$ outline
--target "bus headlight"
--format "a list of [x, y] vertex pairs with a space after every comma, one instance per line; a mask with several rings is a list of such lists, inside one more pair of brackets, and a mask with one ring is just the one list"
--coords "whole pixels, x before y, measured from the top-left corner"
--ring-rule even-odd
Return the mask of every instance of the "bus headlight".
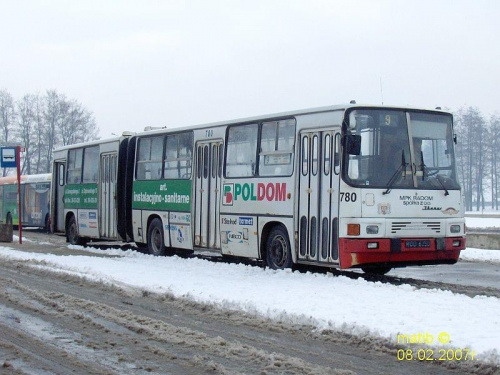
[[451, 225], [450, 228], [451, 233], [460, 233], [460, 225]]
[[368, 225], [366, 228], [366, 233], [369, 234], [378, 234], [379, 232], [379, 226], [377, 225]]

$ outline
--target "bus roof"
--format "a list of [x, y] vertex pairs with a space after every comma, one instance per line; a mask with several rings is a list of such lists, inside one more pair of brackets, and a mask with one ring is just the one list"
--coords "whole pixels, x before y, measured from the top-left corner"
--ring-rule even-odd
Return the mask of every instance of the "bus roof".
[[102, 140], [98, 140], [80, 143], [69, 145], [59, 147], [54, 149], [53, 152], [61, 151], [79, 147], [84, 146], [100, 145], [106, 143], [118, 142], [125, 138], [125, 136], [123, 137], [115, 137], [109, 138]]
[[152, 130], [136, 132], [125, 132], [122, 137], [116, 137], [100, 140], [81, 143], [60, 147], [53, 151], [60, 151], [84, 146], [88, 146], [101, 144], [116, 141], [120, 141], [126, 137], [134, 135], [140, 136], [166, 133], [171, 132], [177, 132], [189, 130], [203, 130], [203, 129], [236, 124], [256, 122], [264, 120], [277, 119], [287, 117], [292, 117], [296, 116], [337, 111], [344, 111], [351, 108], [364, 108], [368, 107], [373, 108], [379, 108], [407, 110], [425, 110], [434, 112], [449, 113], [438, 109], [428, 109], [406, 106], [375, 105], [363, 104], [341, 104], [335, 105], [311, 108], [256, 116], [223, 121], [172, 128], [168, 127]]
[[211, 128], [220, 126], [224, 126], [236, 124], [256, 122], [264, 120], [276, 119], [295, 116], [329, 112], [338, 111], [344, 111], [353, 108], [364, 108], [368, 107], [373, 108], [398, 109], [405, 110], [423, 110], [437, 112], [448, 113], [439, 109], [428, 109], [406, 106], [373, 105], [365, 104], [340, 104], [338, 105], [334, 105], [291, 111], [256, 116], [223, 121], [189, 126], [170, 128], [166, 127], [161, 129], [145, 131], [135, 133], [139, 136], [153, 134], [160, 134], [166, 132], [173, 132], [189, 130]]
[[[52, 174], [48, 173], [46, 174], [26, 175], [22, 175], [21, 178], [21, 184], [30, 183], [50, 182]], [[8, 185], [17, 184], [17, 176], [15, 175], [8, 175], [10, 176], [0, 177], [0, 185]]]

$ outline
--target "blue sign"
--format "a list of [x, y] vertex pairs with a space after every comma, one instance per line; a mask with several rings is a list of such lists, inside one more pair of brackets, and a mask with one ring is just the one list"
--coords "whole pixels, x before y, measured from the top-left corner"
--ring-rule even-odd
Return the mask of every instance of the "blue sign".
[[4, 147], [0, 149], [0, 167], [5, 168], [15, 168], [17, 167], [16, 158], [16, 148], [14, 147]]
[[239, 225], [246, 226], [253, 226], [253, 218], [251, 217], [239, 217]]

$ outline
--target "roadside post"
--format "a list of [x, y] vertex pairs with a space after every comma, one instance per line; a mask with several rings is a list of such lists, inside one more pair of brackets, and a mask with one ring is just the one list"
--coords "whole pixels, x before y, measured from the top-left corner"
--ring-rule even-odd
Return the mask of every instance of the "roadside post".
[[19, 241], [20, 244], [22, 244], [22, 221], [21, 198], [21, 175], [20, 160], [21, 146], [17, 146], [13, 147], [4, 147], [0, 148], [0, 168], [17, 168], [17, 193], [18, 215]]

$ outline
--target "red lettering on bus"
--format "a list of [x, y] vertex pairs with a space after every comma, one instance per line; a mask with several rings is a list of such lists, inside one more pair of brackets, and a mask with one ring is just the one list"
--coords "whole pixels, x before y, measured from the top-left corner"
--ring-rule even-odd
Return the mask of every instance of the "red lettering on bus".
[[266, 197], [268, 201], [273, 201], [274, 199], [275, 190], [275, 186], [271, 183], [270, 182], [267, 186], [266, 191]]
[[276, 183], [276, 187], [275, 198], [276, 201], [285, 201], [286, 199], [286, 183]]
[[265, 194], [265, 185], [262, 183], [258, 183], [257, 188], [257, 200], [260, 201], [264, 200]]

